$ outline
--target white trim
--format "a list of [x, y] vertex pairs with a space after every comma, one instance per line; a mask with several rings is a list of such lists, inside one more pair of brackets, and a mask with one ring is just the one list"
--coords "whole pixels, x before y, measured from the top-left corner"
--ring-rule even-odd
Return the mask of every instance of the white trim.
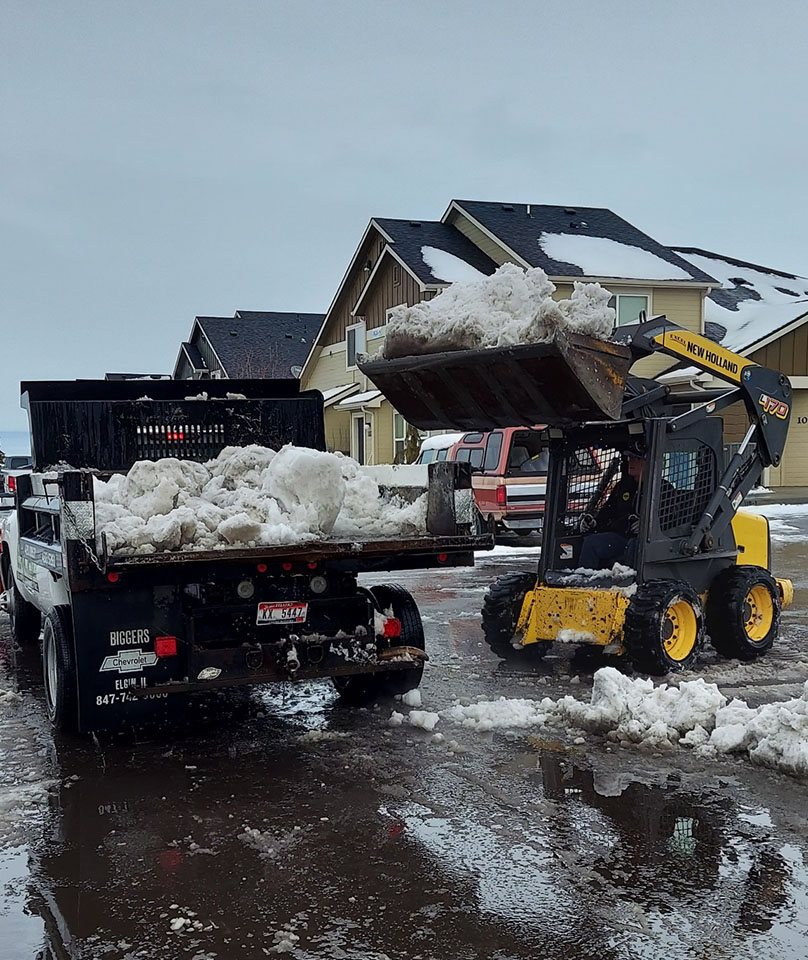
[[332, 312], [355, 265], [361, 250], [371, 230], [376, 229], [387, 242], [392, 242], [388, 234], [378, 224], [372, 217], [367, 226], [327, 311], [321, 326], [312, 342], [311, 348], [302, 369], [300, 378], [301, 382], [306, 374], [315, 349], [329, 321]]
[[[340, 390], [331, 397], [327, 398], [324, 397], [324, 410], [341, 402], [347, 399], [359, 390], [360, 383], [351, 383], [343, 386]], [[326, 392], [320, 388], [320, 393]]]
[[505, 253], [514, 259], [512, 260], [527, 269], [532, 266], [499, 238], [480, 223], [454, 200], [453, 199], [440, 221], [445, 223], [452, 212], [455, 211], [459, 213], [493, 242]]
[[361, 353], [364, 353], [367, 345], [366, 331], [367, 331], [365, 319], [350, 325], [346, 325], [345, 355], [346, 365], [346, 370], [350, 371], [359, 369], [356, 364], [349, 364], [347, 348], [348, 336], [349, 331], [362, 328], [364, 334], [363, 339], [362, 349], [357, 349], [356, 336], [354, 340], [354, 348], [355, 356]]
[[788, 378], [793, 389], [808, 389], [808, 376], [804, 376], [789, 376]]
[[611, 277], [590, 275], [580, 276], [565, 276], [549, 275], [551, 280], [555, 283], [598, 282], [602, 284], [633, 286], [646, 288], [650, 285], [654, 287], [677, 289], [703, 289], [710, 290], [718, 288], [714, 282], [710, 284], [693, 280], [665, 280], [634, 278]]

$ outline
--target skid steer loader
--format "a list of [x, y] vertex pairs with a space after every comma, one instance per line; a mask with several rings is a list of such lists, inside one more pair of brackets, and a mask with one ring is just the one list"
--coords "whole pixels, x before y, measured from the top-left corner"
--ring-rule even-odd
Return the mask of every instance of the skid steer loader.
[[[499, 657], [543, 657], [555, 641], [596, 645], [611, 653], [628, 655], [638, 670], [657, 675], [692, 667], [706, 638], [723, 656], [751, 661], [769, 649], [777, 636], [782, 609], [793, 601], [792, 582], [772, 576], [768, 520], [737, 508], [768, 466], [780, 464], [792, 409], [789, 379], [659, 317], [617, 330], [614, 343], [559, 332], [550, 343], [359, 362], [361, 367], [405, 419], [422, 429], [487, 430], [524, 423], [544, 423], [549, 459], [543, 542], [537, 573], [507, 574], [490, 586], [482, 612], [485, 638]], [[580, 559], [609, 498], [621, 490], [629, 491], [633, 508], [623, 563], [612, 563], [604, 570], [582, 569]], [[730, 387], [674, 393], [660, 381], [627, 376], [632, 363], [657, 351], [729, 383]], [[724, 464], [722, 409], [742, 402], [750, 425], [736, 453]], [[642, 462], [634, 490], [626, 479], [631, 458]]]

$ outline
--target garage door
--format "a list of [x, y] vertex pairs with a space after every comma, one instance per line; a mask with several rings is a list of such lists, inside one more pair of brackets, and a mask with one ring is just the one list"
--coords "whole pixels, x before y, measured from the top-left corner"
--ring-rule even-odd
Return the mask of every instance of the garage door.
[[787, 442], [780, 470], [770, 470], [769, 483], [774, 486], [808, 486], [808, 390], [800, 389], [794, 391], [792, 412]]

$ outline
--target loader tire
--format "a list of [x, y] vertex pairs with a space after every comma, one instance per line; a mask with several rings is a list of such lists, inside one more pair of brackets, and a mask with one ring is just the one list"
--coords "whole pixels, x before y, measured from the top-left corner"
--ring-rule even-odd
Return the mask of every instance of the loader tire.
[[497, 578], [486, 593], [482, 608], [482, 629], [486, 642], [495, 654], [502, 660], [531, 659], [542, 659], [552, 646], [550, 642], [533, 643], [525, 647], [514, 647], [513, 642], [516, 628], [526, 594], [536, 585], [536, 575], [532, 573], [510, 573]]
[[43, 672], [46, 708], [49, 720], [56, 729], [63, 732], [75, 732], [78, 727], [78, 700], [76, 670], [74, 654], [72, 619], [69, 607], [54, 607], [48, 612], [44, 622], [42, 653]]
[[717, 575], [710, 588], [706, 607], [707, 631], [712, 645], [721, 656], [747, 661], [756, 659], [771, 648], [778, 634], [782, 610], [782, 603], [776, 581], [767, 570], [752, 564], [728, 568]]
[[701, 600], [695, 590], [683, 581], [669, 580], [656, 580], [640, 584], [626, 611], [624, 626], [624, 640], [627, 652], [636, 670], [656, 676], [689, 669], [697, 659], [703, 646], [705, 633]]
[[41, 628], [41, 614], [37, 608], [23, 598], [17, 586], [10, 566], [6, 566], [4, 572], [4, 581], [6, 585], [6, 602], [7, 610], [10, 620], [12, 633], [16, 642], [21, 646], [28, 646], [38, 642]]
[[[425, 662], [421, 660], [411, 667], [384, 672], [333, 677], [332, 681], [341, 698], [351, 704], [364, 704], [379, 699], [403, 694], [420, 686]], [[425, 644], [423, 626], [416, 602], [405, 588], [397, 584], [383, 584], [370, 587], [376, 608], [381, 612], [392, 608], [393, 614], [401, 623], [401, 635], [390, 641], [390, 646], [409, 646], [424, 650]]]

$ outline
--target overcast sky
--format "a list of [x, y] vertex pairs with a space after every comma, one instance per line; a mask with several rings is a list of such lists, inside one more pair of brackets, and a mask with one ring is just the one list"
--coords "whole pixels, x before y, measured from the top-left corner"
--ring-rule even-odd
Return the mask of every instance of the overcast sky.
[[806, 69], [807, 4], [800, 2], [532, 2], [431, 0], [294, 2], [214, 0], [0, 0], [0, 163], [2, 378], [0, 382], [0, 429], [20, 429], [19, 380], [102, 376], [107, 371], [169, 371], [196, 314], [231, 316], [235, 309], [325, 311], [370, 216], [438, 219], [452, 197], [500, 201], [607, 206], [664, 243], [697, 246], [808, 275]]

